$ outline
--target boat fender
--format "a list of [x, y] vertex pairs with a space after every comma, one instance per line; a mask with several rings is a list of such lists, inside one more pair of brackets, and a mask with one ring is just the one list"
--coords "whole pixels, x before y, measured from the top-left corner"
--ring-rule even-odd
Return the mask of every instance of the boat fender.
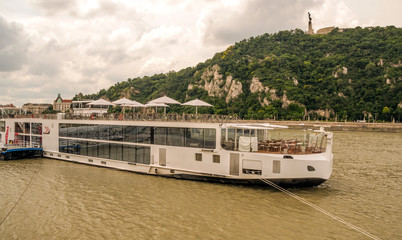
[[90, 118], [92, 120], [94, 120], [94, 115], [91, 115]]
[[119, 120], [123, 120], [123, 114], [120, 114], [119, 116]]

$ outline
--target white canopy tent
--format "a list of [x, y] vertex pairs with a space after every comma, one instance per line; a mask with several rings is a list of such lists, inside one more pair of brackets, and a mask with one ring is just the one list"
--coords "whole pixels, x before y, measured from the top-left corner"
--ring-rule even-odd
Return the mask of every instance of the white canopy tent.
[[115, 104], [103, 99], [97, 99], [99, 100], [92, 101], [86, 104], [87, 105], [90, 107], [86, 109], [82, 108], [74, 109], [74, 114], [77, 115], [84, 115], [89, 116], [93, 114], [99, 114], [99, 115], [107, 113], [108, 107], [110, 106], [114, 106]]
[[196, 114], [198, 114], [198, 106], [212, 107], [213, 105], [210, 104], [201, 100], [197, 99], [193, 100], [192, 100], [182, 104], [182, 105], [187, 106], [195, 106], [196, 108]]

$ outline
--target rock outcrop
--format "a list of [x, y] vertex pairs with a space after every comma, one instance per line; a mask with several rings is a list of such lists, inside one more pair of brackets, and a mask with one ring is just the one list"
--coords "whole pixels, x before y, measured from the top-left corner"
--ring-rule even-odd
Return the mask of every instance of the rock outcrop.
[[195, 86], [205, 89], [208, 93], [209, 96], [220, 97], [226, 97], [225, 101], [228, 103], [231, 99], [237, 98], [242, 92], [243, 94], [242, 86], [241, 82], [237, 80], [233, 79], [232, 75], [227, 76], [225, 80], [223, 79], [223, 75], [219, 73], [220, 67], [216, 64], [210, 68], [206, 69], [201, 76], [201, 81], [199, 85], [195, 85], [191, 84], [188, 85], [188, 89], [191, 90]]

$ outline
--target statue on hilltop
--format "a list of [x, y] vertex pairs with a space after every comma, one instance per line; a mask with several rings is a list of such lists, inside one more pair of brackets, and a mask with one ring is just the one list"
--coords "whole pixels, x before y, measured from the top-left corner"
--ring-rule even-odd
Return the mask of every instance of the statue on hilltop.
[[310, 12], [308, 12], [308, 16], [309, 20], [308, 25], [308, 29], [307, 34], [313, 35], [314, 33], [314, 31], [312, 27], [312, 20]]

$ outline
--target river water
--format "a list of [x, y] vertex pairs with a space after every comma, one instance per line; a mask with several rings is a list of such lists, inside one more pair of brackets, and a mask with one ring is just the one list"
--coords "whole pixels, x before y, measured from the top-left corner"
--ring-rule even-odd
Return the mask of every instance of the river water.
[[[4, 220], [0, 227], [0, 239], [260, 239], [371, 239], [366, 236], [283, 193], [271, 188], [252, 187], [181, 180], [151, 176], [48, 159], [33, 159], [3, 162], [0, 161], [0, 221]], [[334, 170], [330, 180], [318, 187], [298, 189], [291, 188], [290, 191], [318, 206], [381, 239], [402, 239], [402, 134], [392, 133], [357, 132], [334, 132]], [[13, 208], [21, 196], [19, 203]]]

